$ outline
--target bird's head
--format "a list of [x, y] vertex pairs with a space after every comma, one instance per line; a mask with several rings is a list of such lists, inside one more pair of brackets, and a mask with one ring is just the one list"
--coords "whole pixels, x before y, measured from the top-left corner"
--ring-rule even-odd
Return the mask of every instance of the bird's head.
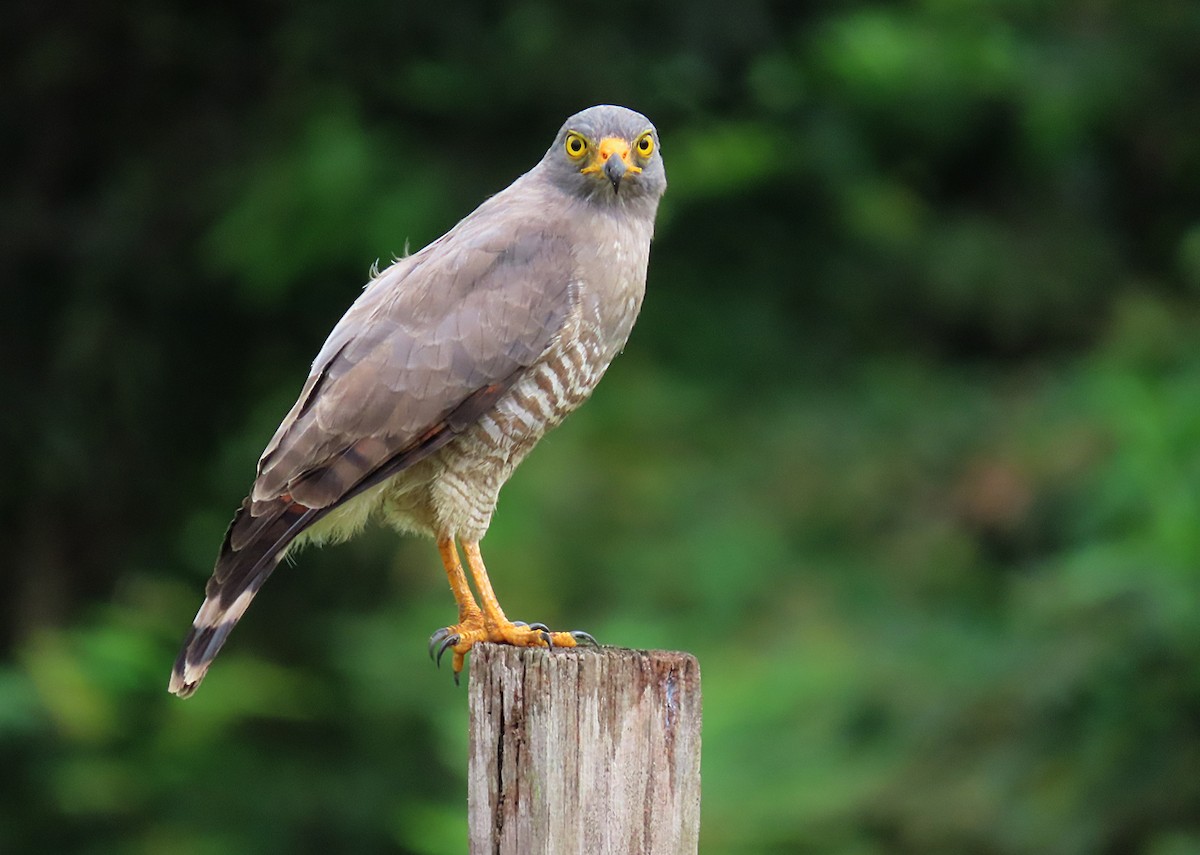
[[573, 193], [592, 199], [618, 201], [649, 197], [656, 200], [667, 189], [657, 130], [644, 115], [623, 107], [603, 105], [590, 108], [572, 116], [564, 124], [542, 162], [552, 181]]

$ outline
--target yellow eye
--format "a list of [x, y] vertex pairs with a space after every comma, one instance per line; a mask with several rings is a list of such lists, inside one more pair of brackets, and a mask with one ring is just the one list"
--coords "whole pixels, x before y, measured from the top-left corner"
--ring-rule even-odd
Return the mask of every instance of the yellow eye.
[[653, 136], [650, 132], [646, 132], [636, 142], [635, 147], [638, 155], [644, 158], [648, 158], [653, 152], [655, 146]]
[[587, 140], [581, 135], [575, 132], [569, 132], [565, 141], [565, 149], [568, 156], [574, 159], [578, 159], [584, 156], [588, 148]]

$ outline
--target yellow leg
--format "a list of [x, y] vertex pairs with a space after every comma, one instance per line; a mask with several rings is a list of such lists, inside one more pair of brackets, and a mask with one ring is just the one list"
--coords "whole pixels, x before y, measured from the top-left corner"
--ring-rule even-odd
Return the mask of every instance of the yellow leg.
[[[458, 606], [459, 620], [456, 625], [439, 630], [430, 640], [430, 652], [432, 657], [436, 645], [448, 638], [458, 638], [465, 634], [481, 632], [484, 625], [483, 615], [473, 596], [459, 558], [453, 538], [443, 537], [438, 539], [437, 544], [453, 595]], [[452, 666], [456, 682], [464, 664], [464, 654], [455, 650], [452, 657]], [[438, 658], [439, 664], [441, 656], [439, 652]]]
[[471, 591], [452, 538], [445, 537], [438, 540], [437, 545], [447, 574], [451, 589], [459, 609], [459, 623], [465, 623], [469, 621], [478, 622], [482, 615]]
[[510, 623], [505, 616], [492, 587], [481, 553], [478, 541], [463, 541], [463, 552], [479, 593], [486, 626], [495, 627]]
[[580, 641], [596, 644], [592, 636], [582, 632], [552, 632], [541, 624], [526, 625], [508, 620], [500, 605], [490, 582], [477, 541], [462, 541], [462, 551], [479, 597], [479, 606], [474, 600], [452, 539], [444, 537], [437, 542], [459, 610], [459, 624], [436, 631], [430, 640], [430, 653], [439, 659], [447, 649], [453, 650], [453, 669], [456, 682], [464, 664], [465, 656], [477, 642], [490, 642], [525, 647], [547, 646], [554, 647], [576, 647]]
[[506, 617], [493, 590], [477, 541], [463, 541], [462, 550], [480, 598], [483, 614], [486, 637], [477, 640], [510, 644], [516, 646], [553, 646], [572, 647], [577, 646], [577, 635], [566, 632], [551, 632], [540, 625], [528, 626], [511, 622]]

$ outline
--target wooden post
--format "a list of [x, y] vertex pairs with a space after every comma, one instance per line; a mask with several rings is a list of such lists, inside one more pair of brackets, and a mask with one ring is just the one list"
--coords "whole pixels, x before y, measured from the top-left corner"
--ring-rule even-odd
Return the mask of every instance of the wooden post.
[[470, 748], [468, 802], [471, 855], [697, 855], [699, 833], [701, 702], [699, 664], [687, 653], [617, 649], [527, 649], [481, 644], [472, 649], [470, 667]]

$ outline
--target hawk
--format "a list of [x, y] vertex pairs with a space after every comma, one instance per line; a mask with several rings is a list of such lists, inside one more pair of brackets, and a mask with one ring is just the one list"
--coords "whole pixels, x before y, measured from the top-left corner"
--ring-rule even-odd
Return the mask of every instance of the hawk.
[[[585, 401], [627, 340], [642, 304], [654, 221], [666, 181], [657, 131], [645, 116], [621, 106], [595, 106], [569, 118], [539, 163], [432, 243], [376, 275], [328, 336], [298, 397], [259, 459], [255, 481], [228, 529], [204, 598], [173, 669], [168, 690], [184, 698], [193, 694], [228, 636], [279, 561], [299, 544], [347, 540], [375, 517], [403, 532], [434, 537], [458, 607], [458, 621], [432, 634], [429, 653], [451, 651], [456, 682], [470, 647], [482, 641], [528, 646], [573, 646], [592, 637], [508, 620], [497, 599], [479, 550], [503, 484], [541, 437]], [[473, 597], [464, 562], [480, 599]]]

